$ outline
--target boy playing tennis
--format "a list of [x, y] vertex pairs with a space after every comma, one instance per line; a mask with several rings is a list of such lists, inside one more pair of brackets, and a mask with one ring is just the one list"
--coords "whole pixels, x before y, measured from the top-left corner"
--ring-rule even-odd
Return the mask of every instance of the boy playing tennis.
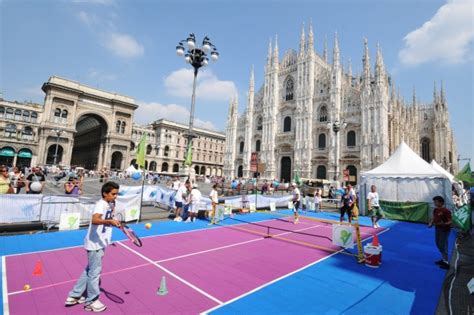
[[373, 228], [380, 228], [378, 221], [383, 217], [383, 213], [379, 203], [379, 196], [376, 190], [376, 186], [372, 184], [371, 188], [371, 192], [369, 192], [367, 196], [368, 204], [368, 209], [370, 213], [371, 211], [371, 217]]
[[293, 196], [292, 200], [293, 204], [294, 220], [294, 224], [297, 224], [299, 221], [298, 215], [298, 211], [300, 204], [301, 194], [299, 189], [298, 188], [296, 183], [294, 181], [292, 184], [293, 192]]
[[[70, 306], [85, 303], [85, 311], [101, 312], [106, 310], [106, 306], [99, 301], [100, 288], [99, 283], [102, 266], [102, 259], [104, 255], [105, 248], [111, 243], [112, 231], [112, 226], [120, 226], [120, 222], [111, 218], [113, 210], [110, 204], [114, 202], [118, 195], [119, 185], [114, 182], [107, 182], [102, 186], [101, 191], [102, 199], [97, 202], [94, 209], [89, 228], [84, 241], [84, 246], [87, 252], [88, 260], [88, 264], [73, 288], [69, 293], [65, 306]], [[85, 292], [87, 297], [83, 296]]]

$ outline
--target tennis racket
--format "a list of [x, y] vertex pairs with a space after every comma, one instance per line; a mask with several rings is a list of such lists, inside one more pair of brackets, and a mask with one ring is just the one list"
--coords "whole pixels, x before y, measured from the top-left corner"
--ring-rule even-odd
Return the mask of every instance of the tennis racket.
[[132, 229], [125, 224], [127, 223], [124, 222], [122, 213], [116, 213], [114, 216], [115, 219], [120, 222], [120, 224], [119, 228], [128, 238], [131, 241], [138, 247], [142, 247], [142, 242], [140, 239]]

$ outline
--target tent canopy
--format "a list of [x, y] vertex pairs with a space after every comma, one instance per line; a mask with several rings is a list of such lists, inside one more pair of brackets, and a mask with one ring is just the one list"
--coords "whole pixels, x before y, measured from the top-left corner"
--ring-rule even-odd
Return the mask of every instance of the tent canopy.
[[453, 175], [451, 174], [437, 163], [435, 160], [432, 160], [431, 165], [434, 169], [443, 174], [450, 179], [451, 182], [456, 182], [456, 181]]
[[445, 177], [445, 175], [436, 170], [428, 163], [419, 156], [403, 141], [398, 148], [386, 162], [375, 168], [362, 174], [362, 176], [367, 175], [367, 176], [384, 177], [416, 178], [419, 177], [428, 178]]

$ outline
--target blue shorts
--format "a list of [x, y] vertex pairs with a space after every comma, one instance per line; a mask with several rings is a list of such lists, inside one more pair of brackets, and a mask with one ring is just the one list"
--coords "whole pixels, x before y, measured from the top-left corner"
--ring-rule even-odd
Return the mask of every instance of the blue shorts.
[[295, 201], [297, 202], [293, 202], [293, 210], [294, 212], [298, 212], [300, 205], [300, 201]]
[[175, 201], [175, 204], [176, 208], [182, 208], [183, 204], [182, 202]]

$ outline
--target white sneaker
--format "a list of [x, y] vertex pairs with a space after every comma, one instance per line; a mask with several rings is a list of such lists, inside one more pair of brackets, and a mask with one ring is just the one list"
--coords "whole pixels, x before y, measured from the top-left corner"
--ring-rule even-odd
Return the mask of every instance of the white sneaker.
[[65, 302], [65, 306], [72, 306], [77, 304], [81, 304], [85, 303], [86, 300], [85, 297], [76, 298], [72, 297], [68, 297]]
[[191, 219], [189, 216], [185, 222], [186, 223], [191, 223]]
[[184, 220], [180, 217], [178, 217], [177, 222], [181, 222]]
[[380, 228], [380, 226], [377, 222], [375, 225], [375, 228]]
[[96, 300], [90, 304], [86, 305], [84, 308], [86, 311], [99, 312], [105, 311], [107, 308], [104, 304], [97, 299], [98, 300]]
[[174, 220], [172, 221], [178, 222], [178, 217], [174, 218]]

